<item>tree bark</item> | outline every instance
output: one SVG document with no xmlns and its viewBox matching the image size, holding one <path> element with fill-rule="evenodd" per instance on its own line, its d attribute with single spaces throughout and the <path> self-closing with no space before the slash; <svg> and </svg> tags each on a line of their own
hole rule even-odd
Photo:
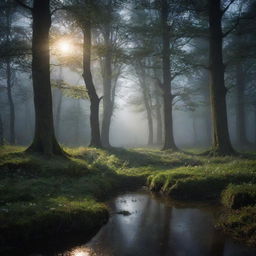
<svg viewBox="0 0 256 256">
<path fill-rule="evenodd" d="M 169 8 L 167 0 L 161 0 L 161 14 L 162 36 L 162 42 L 163 46 L 162 53 L 162 58 L 163 80 L 163 87 L 162 85 L 163 93 L 164 118 L 164 143 L 163 150 L 167 150 L 169 149 L 173 150 L 177 150 L 177 148 L 174 140 L 173 131 L 173 121 L 172 108 L 173 96 L 171 93 L 171 76 L 170 69 L 171 71 L 170 62 L 170 33 L 168 24 L 168 20 Z"/>
<path fill-rule="evenodd" d="M 90 106 L 90 113 L 91 135 L 91 139 L 90 146 L 93 147 L 102 147 L 100 135 L 99 120 L 99 106 L 100 100 L 96 92 L 92 77 L 91 70 L 91 23 L 90 18 L 88 13 L 87 15 L 85 25 L 83 31 L 84 38 L 83 51 L 83 76 L 90 100 L 91 105 Z"/>
<path fill-rule="evenodd" d="M 222 30 L 222 23 L 221 0 L 208 0 L 209 10 L 209 33 L 210 37 L 209 42 L 209 49 L 210 53 L 209 57 L 210 75 L 210 82 L 211 104 L 212 115 L 213 125 L 213 150 L 214 154 L 226 155 L 233 154 L 234 152 L 229 136 L 227 115 L 226 98 L 227 88 L 226 90 L 224 79 L 224 68 L 222 52 L 223 37 Z"/>
<path fill-rule="evenodd" d="M 244 99 L 245 83 L 245 76 L 243 68 L 243 66 L 241 63 L 237 63 L 236 68 L 236 99 L 237 97 L 236 104 L 236 118 L 237 138 L 237 143 L 242 146 L 247 144 L 248 146 L 249 142 L 246 136 L 246 132 L 245 109 Z"/>
<path fill-rule="evenodd" d="M 44 155 L 63 155 L 63 152 L 56 139 L 54 131 L 51 88 L 50 79 L 49 49 L 49 32 L 51 25 L 51 18 L 49 0 L 35 0 L 33 6 L 32 12 L 33 22 L 32 53 L 32 74 L 34 95 L 35 117 L 35 129 L 34 138 L 32 144 L 27 150 L 33 152 L 37 152 Z"/>
</svg>

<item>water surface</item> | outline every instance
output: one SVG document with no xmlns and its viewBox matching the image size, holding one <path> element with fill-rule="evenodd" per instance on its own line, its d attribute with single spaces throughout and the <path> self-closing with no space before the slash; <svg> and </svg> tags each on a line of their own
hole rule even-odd
<svg viewBox="0 0 256 256">
<path fill-rule="evenodd" d="M 214 219 L 219 210 L 216 206 L 194 204 L 178 204 L 173 202 L 166 198 L 158 197 L 145 192 L 139 193 L 129 193 L 116 197 L 109 205 L 113 214 L 108 222 L 99 232 L 95 237 L 84 246 L 74 248 L 67 252 L 59 255 L 70 256 L 138 256 L 209 256 L 256 256 L 256 248 L 251 248 L 236 242 L 222 233 L 214 228 Z M 121 211 L 128 211 L 124 214 L 115 214 Z"/>
</svg>

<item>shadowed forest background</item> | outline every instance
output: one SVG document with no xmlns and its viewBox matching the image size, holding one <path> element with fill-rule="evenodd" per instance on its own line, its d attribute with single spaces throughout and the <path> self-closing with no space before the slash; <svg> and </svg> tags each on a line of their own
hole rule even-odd
<svg viewBox="0 0 256 256">
<path fill-rule="evenodd" d="M 74 253 L 73 247 L 90 240 L 105 223 L 116 214 L 121 214 L 123 219 L 135 213 L 124 209 L 115 209 L 106 201 L 121 192 L 133 191 L 142 187 L 147 189 L 146 195 L 135 195 L 149 203 L 144 207 L 134 204 L 146 215 L 146 209 L 152 202 L 160 209 L 163 202 L 166 209 L 158 227 L 165 226 L 162 221 L 170 221 L 173 217 L 167 212 L 177 205 L 158 198 L 155 193 L 163 194 L 169 198 L 186 202 L 179 208 L 192 210 L 191 217 L 195 208 L 203 217 L 206 209 L 197 203 L 202 202 L 214 206 L 209 211 L 206 223 L 214 223 L 208 231 L 215 238 L 203 248 L 194 246 L 195 256 L 198 252 L 207 251 L 207 255 L 231 255 L 245 251 L 255 256 L 256 238 L 256 60 L 256 0 L 87 0 L 0 0 L 0 179 L 0 253 L 4 255 L 61 255 L 70 256 L 103 255 L 89 252 L 95 245 Z M 161 255 L 175 252 L 175 248 L 168 247 L 170 231 L 167 225 L 163 232 L 158 232 L 162 238 L 158 246 L 165 246 L 165 252 L 161 249 Z M 115 247 L 123 249 L 114 255 L 123 255 L 125 247 L 121 242 Z M 224 252 L 225 245 L 230 243 L 232 251 Z M 141 239 L 150 239 L 142 231 Z M 141 248 L 133 255 L 141 255 Z M 223 234 L 227 234 L 227 238 L 219 239 Z"/>
</svg>

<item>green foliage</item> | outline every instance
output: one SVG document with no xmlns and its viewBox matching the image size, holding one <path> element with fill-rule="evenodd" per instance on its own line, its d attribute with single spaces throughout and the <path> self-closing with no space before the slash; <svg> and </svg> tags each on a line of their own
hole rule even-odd
<svg viewBox="0 0 256 256">
<path fill-rule="evenodd" d="M 67 83 L 62 80 L 54 80 L 56 81 L 51 81 L 51 83 L 52 87 L 59 88 L 66 97 L 68 97 L 76 99 L 87 99 L 89 98 L 88 93 L 84 85 L 71 85 Z"/>
</svg>

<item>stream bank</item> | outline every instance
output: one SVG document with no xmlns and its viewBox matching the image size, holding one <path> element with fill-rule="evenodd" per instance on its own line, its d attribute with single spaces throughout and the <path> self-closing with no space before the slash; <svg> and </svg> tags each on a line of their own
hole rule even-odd
<svg viewBox="0 0 256 256">
<path fill-rule="evenodd" d="M 130 256 L 134 255 L 147 256 L 154 256 L 159 255 L 164 256 L 171 255 L 194 256 L 204 256 L 208 255 L 221 256 L 252 256 L 256 255 L 256 248 L 251 248 L 235 241 L 214 227 L 216 219 L 221 213 L 221 206 L 218 204 L 210 205 L 209 203 L 189 202 L 181 202 L 174 201 L 169 198 L 143 191 L 125 193 L 116 197 L 107 203 L 112 213 L 109 222 L 101 228 L 97 235 L 84 245 L 73 248 L 61 254 L 64 256 L 74 256 L 78 255 L 87 256 Z"/>
<path fill-rule="evenodd" d="M 120 192 L 131 191 L 147 183 L 150 188 L 155 191 L 160 191 L 166 195 L 174 197 L 178 195 L 182 200 L 221 200 L 222 193 L 230 183 L 247 187 L 249 181 L 252 185 L 256 183 L 256 161 L 254 155 L 242 157 L 207 157 L 188 153 L 161 151 L 154 149 L 118 149 L 104 150 L 89 148 L 66 149 L 70 156 L 66 159 L 60 158 L 43 158 L 39 156 L 25 153 L 23 147 L 3 146 L 0 150 L 0 203 L 0 233 L 1 255 L 10 255 L 9 251 L 15 249 L 17 245 L 29 250 L 32 244 L 39 248 L 47 249 L 59 247 L 59 251 L 72 247 L 68 243 L 78 244 L 91 238 L 107 220 L 109 214 L 106 206 L 102 203 L 112 196 Z M 245 214 L 241 214 L 245 207 L 239 209 L 227 211 L 230 218 L 222 220 L 222 226 L 227 232 L 236 231 L 234 237 L 254 243 L 255 227 L 256 220 L 250 215 L 254 212 L 247 210 Z M 232 188 L 232 196 L 242 189 Z M 254 193 L 254 186 L 250 192 Z M 256 206 L 249 206 L 254 210 Z M 233 219 L 232 214 L 238 217 Z M 63 243 L 66 237 L 67 242 Z"/>
</svg>

